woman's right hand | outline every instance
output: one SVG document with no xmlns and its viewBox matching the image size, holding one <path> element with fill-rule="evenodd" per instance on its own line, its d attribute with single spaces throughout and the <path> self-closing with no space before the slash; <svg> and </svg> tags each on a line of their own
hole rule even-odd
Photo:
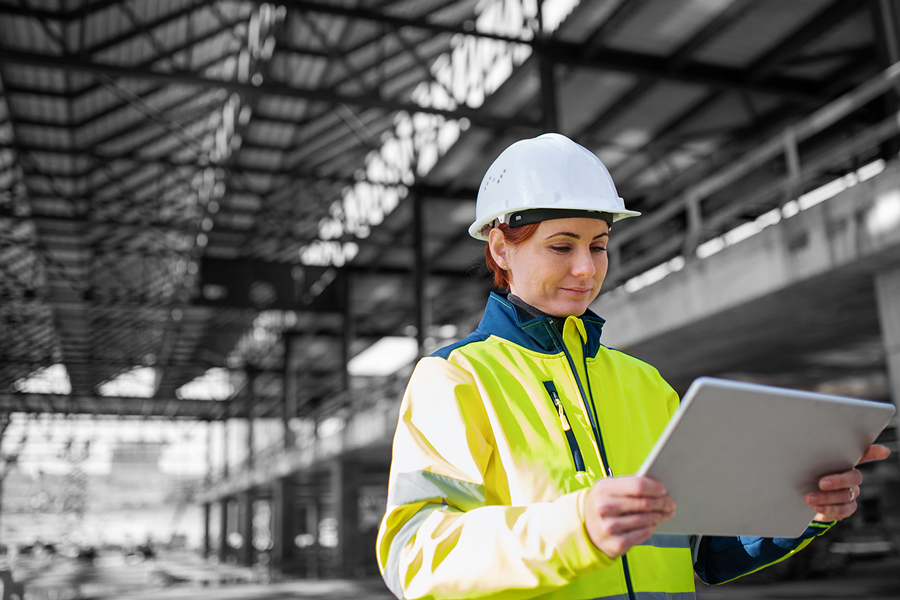
<svg viewBox="0 0 900 600">
<path fill-rule="evenodd" d="M 585 499 L 585 527 L 591 540 L 598 549 L 614 559 L 625 554 L 631 547 L 649 539 L 659 524 L 675 515 L 675 501 L 667 495 L 665 487 L 657 481 L 646 477 L 634 476 L 599 480 L 595 483 Z"/>
</svg>

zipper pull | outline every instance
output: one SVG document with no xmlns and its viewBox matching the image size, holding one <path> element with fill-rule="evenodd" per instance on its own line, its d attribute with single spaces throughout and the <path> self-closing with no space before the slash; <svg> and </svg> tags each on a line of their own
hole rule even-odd
<svg viewBox="0 0 900 600">
<path fill-rule="evenodd" d="M 560 399 L 558 395 L 555 391 L 550 391 L 551 398 L 556 406 L 558 411 L 558 414 L 563 430 L 567 432 L 571 429 L 571 427 L 568 421 L 563 407 Z"/>
<path fill-rule="evenodd" d="M 564 431 L 569 431 L 571 428 L 561 404 L 558 404 L 559 413 L 559 417 Z"/>
</svg>

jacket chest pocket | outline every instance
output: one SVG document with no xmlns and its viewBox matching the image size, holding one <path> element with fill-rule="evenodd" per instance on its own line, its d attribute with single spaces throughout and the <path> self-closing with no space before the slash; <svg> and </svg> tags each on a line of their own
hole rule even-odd
<svg viewBox="0 0 900 600">
<path fill-rule="evenodd" d="M 553 381 L 544 381 L 543 384 L 553 405 L 554 411 L 558 416 L 559 423 L 567 440 L 569 446 L 576 470 L 583 473 L 586 470 L 581 452 L 576 439 Z"/>
</svg>

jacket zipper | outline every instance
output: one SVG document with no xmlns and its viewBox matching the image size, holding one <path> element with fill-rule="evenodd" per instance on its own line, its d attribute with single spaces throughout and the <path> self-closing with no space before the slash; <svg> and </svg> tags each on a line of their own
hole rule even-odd
<svg viewBox="0 0 900 600">
<path fill-rule="evenodd" d="M 583 387 L 571 356 L 568 352 L 559 333 L 553 324 L 549 322 L 549 328 L 553 337 L 564 354 L 567 360 L 574 379 L 576 383 L 585 409 L 588 414 L 593 434 L 597 443 L 602 464 L 609 477 L 614 477 L 608 462 L 599 426 L 595 418 L 595 414 L 588 405 L 588 397 Z"/>
<path fill-rule="evenodd" d="M 593 433 L 597 442 L 601 460 L 607 474 L 611 479 L 614 475 L 607 457 L 600 430 L 592 395 L 588 396 L 585 392 L 571 356 L 566 347 L 560 334 L 553 323 L 549 322 L 549 330 L 565 356 L 580 393 L 582 401 L 591 423 Z M 621 555 L 623 571 L 630 600 L 636 600 L 636 596 L 634 591 L 626 555 Z M 586 345 L 583 344 L 583 355 L 586 377 L 588 374 L 586 352 Z M 590 386 L 589 375 L 587 384 Z M 587 406 L 589 401 L 591 406 Z"/>
<path fill-rule="evenodd" d="M 587 345 L 583 343 L 582 352 L 587 388 L 592 411 L 596 414 L 596 410 L 591 387 L 590 380 L 588 373 L 587 354 Z M 627 555 L 623 554 L 621 558 L 627 587 L 630 599 L 635 600 L 636 596 L 634 592 L 627 559 Z M 611 467 L 607 464 L 608 473 L 612 476 Z M 599 415 L 596 419 L 599 421 Z M 599 423 L 598 424 L 598 432 L 599 430 Z"/>
<path fill-rule="evenodd" d="M 544 381 L 543 383 L 553 403 L 558 415 L 562 429 L 567 439 L 572 455 L 576 470 L 582 472 L 586 471 L 582 455 L 573 431 L 568 420 L 564 409 L 553 381 Z"/>
</svg>

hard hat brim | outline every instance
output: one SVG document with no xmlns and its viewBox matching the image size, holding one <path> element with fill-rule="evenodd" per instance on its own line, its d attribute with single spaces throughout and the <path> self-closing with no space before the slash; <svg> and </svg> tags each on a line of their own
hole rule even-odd
<svg viewBox="0 0 900 600">
<path fill-rule="evenodd" d="M 488 236 L 483 234 L 482 231 L 485 227 L 508 212 L 507 210 L 502 210 L 487 215 L 476 221 L 469 227 L 468 232 L 470 236 L 478 240 L 484 241 L 488 241 Z M 641 216 L 640 212 L 624 209 L 620 210 L 604 208 L 595 210 L 607 213 L 612 214 L 614 223 L 626 218 Z M 528 206 L 526 210 L 537 209 L 560 209 L 560 204 L 553 204 Z M 578 207 L 573 209 L 578 211 L 582 207 Z M 521 208 L 513 212 L 521 212 Z"/>
</svg>

